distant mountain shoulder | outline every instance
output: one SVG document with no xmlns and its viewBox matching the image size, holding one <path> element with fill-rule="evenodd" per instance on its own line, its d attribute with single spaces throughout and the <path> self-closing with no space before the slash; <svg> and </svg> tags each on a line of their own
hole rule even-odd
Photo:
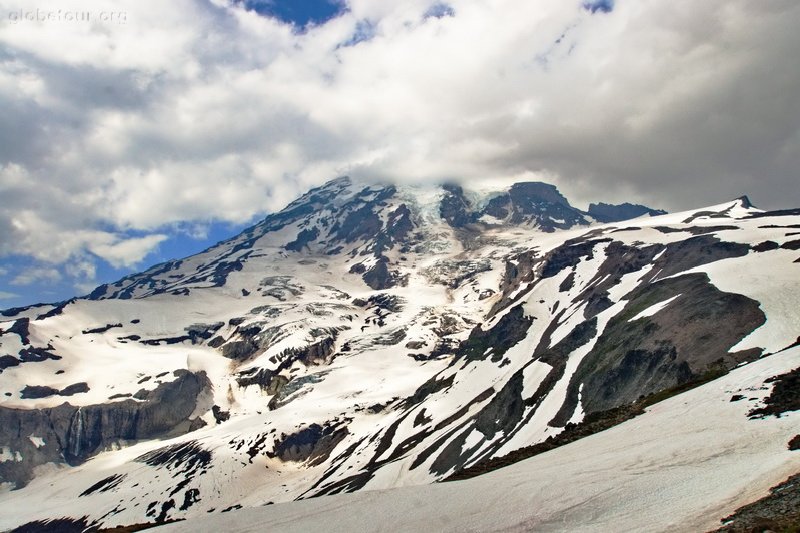
<svg viewBox="0 0 800 533">
<path fill-rule="evenodd" d="M 666 211 L 650 208 L 643 205 L 627 203 L 617 204 L 610 204 L 602 203 L 594 203 L 590 204 L 587 212 L 592 217 L 598 221 L 607 223 L 612 222 L 617 222 L 636 218 L 645 215 L 654 216 L 663 215 L 667 213 Z"/>
</svg>

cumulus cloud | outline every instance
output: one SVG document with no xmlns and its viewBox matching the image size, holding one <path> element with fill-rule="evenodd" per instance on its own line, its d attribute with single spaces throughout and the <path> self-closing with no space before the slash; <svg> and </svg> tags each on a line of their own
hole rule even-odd
<svg viewBox="0 0 800 533">
<path fill-rule="evenodd" d="M 477 181 L 518 176 L 546 177 L 576 201 L 636 201 L 671 209 L 695 207 L 747 193 L 764 208 L 800 204 L 796 182 L 800 159 L 800 109 L 796 104 L 800 75 L 794 56 L 800 47 L 800 5 L 795 1 L 708 0 L 520 1 L 349 0 L 345 13 L 302 30 L 227 0 L 180 0 L 172 2 L 81 0 L 38 2 L 35 10 L 27 0 L 0 0 L 0 110 L 0 255 L 26 255 L 47 263 L 81 265 L 97 256 L 115 266 L 136 266 L 176 228 L 201 227 L 210 220 L 241 223 L 280 207 L 307 188 L 344 173 L 372 179 Z M 25 20 L 27 12 L 50 13 L 60 10 L 87 13 L 89 21 Z M 88 268 L 73 267 L 66 275 L 87 279 Z"/>
<path fill-rule="evenodd" d="M 143 237 L 118 240 L 113 236 L 107 236 L 104 242 L 95 242 L 88 244 L 88 249 L 92 252 L 106 260 L 113 266 L 118 267 L 131 266 L 136 264 L 161 242 L 167 238 L 165 235 L 156 234 Z"/>
<path fill-rule="evenodd" d="M 60 273 L 57 269 L 50 267 L 33 267 L 25 270 L 14 278 L 11 282 L 12 285 L 26 286 L 35 283 L 43 282 L 46 283 L 54 283 L 60 281 L 62 277 Z"/>
<path fill-rule="evenodd" d="M 0 300 L 7 299 L 15 298 L 19 295 L 13 293 L 4 291 L 0 291 Z"/>
</svg>

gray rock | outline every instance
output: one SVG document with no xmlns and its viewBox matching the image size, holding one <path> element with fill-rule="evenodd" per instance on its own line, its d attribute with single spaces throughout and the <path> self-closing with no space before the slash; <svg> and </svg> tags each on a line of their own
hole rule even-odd
<svg viewBox="0 0 800 533">
<path fill-rule="evenodd" d="M 8 461 L 0 463 L 0 482 L 12 482 L 18 489 L 32 479 L 34 467 L 50 462 L 77 465 L 111 445 L 146 439 L 160 438 L 183 434 L 196 427 L 189 419 L 196 407 L 198 395 L 211 384 L 204 372 L 194 373 L 183 371 L 174 381 L 162 384 L 154 390 L 147 393 L 143 403 L 128 399 L 117 402 L 79 407 L 65 403 L 53 408 L 41 409 L 16 409 L 0 407 L 0 423 L 4 444 L 14 453 L 19 452 L 20 461 Z M 71 388 L 80 389 L 86 384 L 74 384 Z M 29 436 L 39 439 L 35 442 Z"/>
</svg>

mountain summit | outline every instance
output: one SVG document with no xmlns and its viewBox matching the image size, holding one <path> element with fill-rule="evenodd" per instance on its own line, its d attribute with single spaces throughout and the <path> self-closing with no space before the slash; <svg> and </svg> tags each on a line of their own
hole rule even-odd
<svg viewBox="0 0 800 533">
<path fill-rule="evenodd" d="M 553 185 L 537 182 L 525 182 L 512 185 L 509 189 L 487 193 L 467 193 L 461 186 L 400 186 L 357 183 L 347 177 L 341 177 L 309 191 L 283 209 L 236 236 L 190 258 L 164 263 L 110 285 L 102 285 L 90 295 L 90 299 L 120 298 L 125 299 L 186 290 L 192 287 L 223 286 L 229 272 L 239 271 L 260 246 L 282 249 L 290 258 L 290 253 L 349 257 L 349 273 L 358 274 L 370 288 L 380 290 L 406 284 L 409 273 L 407 265 L 398 255 L 413 252 L 419 255 L 438 247 L 468 246 L 476 235 L 511 227 L 548 232 L 586 226 L 601 219 L 572 207 Z M 665 213 L 640 206 L 600 204 L 618 220 Z"/>
<path fill-rule="evenodd" d="M 681 213 L 665 214 L 642 206 L 595 204 L 586 213 L 575 208 L 550 184 L 529 182 L 486 193 L 455 186 L 366 185 L 341 177 L 311 191 L 240 234 L 191 257 L 166 262 L 98 288 L 85 298 L 1 312 L 0 336 L 0 479 L 8 491 L 0 495 L 0 530 L 54 518 L 91 528 L 157 522 L 339 493 L 430 483 L 485 467 L 532 446 L 568 442 L 641 413 L 643 402 L 654 402 L 734 370 L 767 391 L 782 366 L 760 365 L 749 375 L 749 364 L 780 352 L 784 366 L 797 357 L 798 248 L 798 212 L 762 212 L 743 199 Z M 760 435 L 784 455 L 792 427 L 780 421 L 758 420 Z M 735 483 L 770 483 L 780 474 L 766 462 L 754 461 Z M 693 396 L 699 402 L 729 405 L 732 392 L 718 388 Z M 697 493 L 688 500 L 735 503 L 730 497 Z M 743 413 L 735 435 L 746 435 L 749 420 Z M 688 516 L 693 508 L 676 506 L 670 516 Z M 671 410 L 661 418 L 675 425 L 680 417 Z M 643 427 L 633 440 L 651 438 L 645 423 Z M 766 392 L 737 394 L 766 401 Z M 642 465 L 654 458 L 642 451 Z"/>
</svg>

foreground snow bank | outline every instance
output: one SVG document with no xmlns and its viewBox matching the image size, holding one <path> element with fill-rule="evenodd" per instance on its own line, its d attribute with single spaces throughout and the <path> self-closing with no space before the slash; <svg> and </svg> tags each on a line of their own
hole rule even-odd
<svg viewBox="0 0 800 533">
<path fill-rule="evenodd" d="M 701 531 L 719 527 L 719 520 L 739 507 L 766 494 L 770 488 L 800 470 L 800 452 L 789 451 L 786 444 L 800 429 L 800 412 L 791 412 L 779 418 L 751 419 L 746 415 L 771 392 L 765 379 L 800 367 L 800 346 L 736 369 L 722 378 L 653 406 L 643 415 L 604 432 L 500 470 L 466 481 L 326 497 L 208 516 L 166 526 L 166 531 L 224 530 L 229 531 L 363 531 L 464 531 L 521 530 L 554 531 Z M 730 401 L 734 395 L 744 396 L 742 400 Z"/>
</svg>

